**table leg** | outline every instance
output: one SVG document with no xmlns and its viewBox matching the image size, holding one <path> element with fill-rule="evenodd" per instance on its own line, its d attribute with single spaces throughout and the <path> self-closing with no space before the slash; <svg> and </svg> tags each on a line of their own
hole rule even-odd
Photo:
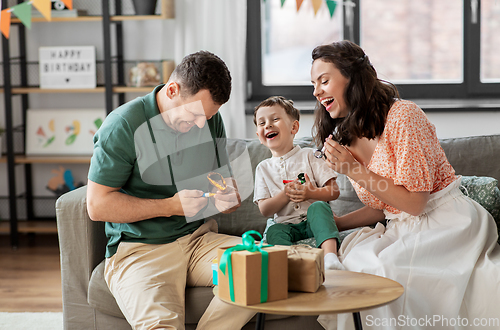
<svg viewBox="0 0 500 330">
<path fill-rule="evenodd" d="M 254 328 L 257 330 L 264 330 L 265 322 L 265 313 L 259 313 L 261 312 L 257 313 L 256 327 Z"/>
<path fill-rule="evenodd" d="M 353 315 L 354 322 L 355 328 L 357 330 L 362 330 L 362 324 L 359 312 L 354 312 Z"/>
</svg>

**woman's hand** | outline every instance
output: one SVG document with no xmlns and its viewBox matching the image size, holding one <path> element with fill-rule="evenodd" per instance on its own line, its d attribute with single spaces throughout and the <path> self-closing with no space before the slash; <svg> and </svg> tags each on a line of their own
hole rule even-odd
<svg viewBox="0 0 500 330">
<path fill-rule="evenodd" d="M 335 141 L 329 136 L 325 141 L 325 153 L 326 159 L 328 166 L 337 172 L 342 174 L 349 175 L 354 169 L 360 165 L 346 148 Z"/>
</svg>

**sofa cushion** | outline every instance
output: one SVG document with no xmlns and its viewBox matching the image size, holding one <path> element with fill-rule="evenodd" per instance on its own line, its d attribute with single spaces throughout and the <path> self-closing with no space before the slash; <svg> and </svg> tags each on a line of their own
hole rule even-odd
<svg viewBox="0 0 500 330">
<path fill-rule="evenodd" d="M 339 173 L 336 181 L 339 187 L 340 195 L 336 200 L 329 202 L 335 215 L 341 216 L 356 210 L 364 206 L 364 205 L 359 199 L 352 185 L 347 176 Z"/>
<path fill-rule="evenodd" d="M 500 181 L 500 135 L 489 135 L 487 136 L 478 136 L 442 139 L 440 141 L 448 160 L 458 174 L 466 176 L 485 176 L 492 177 Z"/>
<path fill-rule="evenodd" d="M 255 169 L 258 163 L 264 159 L 271 157 L 271 152 L 256 139 L 250 139 L 246 140 L 238 139 L 227 139 L 227 148 L 233 171 L 242 199 L 241 205 L 236 212 L 225 214 L 220 213 L 211 217 L 218 222 L 219 232 L 231 235 L 240 236 L 245 232 L 249 230 L 257 230 L 262 234 L 266 225 L 267 218 L 262 215 L 257 207 L 253 202 L 253 190 Z M 250 167 L 247 166 L 250 162 Z"/>
<path fill-rule="evenodd" d="M 122 313 L 118 306 L 114 297 L 111 293 L 104 279 L 104 275 L 105 259 L 93 270 L 89 283 L 87 300 L 90 306 L 95 309 L 103 313 L 117 317 L 124 318 Z"/>
<path fill-rule="evenodd" d="M 461 184 L 460 188 L 462 192 L 477 202 L 487 209 L 495 212 L 499 211 L 496 207 L 498 202 L 497 197 L 497 187 L 498 181 L 494 178 L 489 177 L 467 176 L 462 176 L 461 180 Z"/>
<path fill-rule="evenodd" d="M 464 194 L 468 196 L 486 209 L 493 217 L 497 225 L 498 230 L 500 235 L 500 191 L 497 185 L 499 181 L 494 178 L 489 177 L 467 176 L 462 176 L 461 184 L 460 188 Z"/>
</svg>

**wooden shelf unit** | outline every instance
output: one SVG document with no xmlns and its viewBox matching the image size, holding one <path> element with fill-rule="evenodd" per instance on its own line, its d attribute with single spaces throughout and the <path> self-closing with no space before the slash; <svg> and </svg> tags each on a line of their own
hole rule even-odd
<svg viewBox="0 0 500 330">
<path fill-rule="evenodd" d="M 99 87 L 88 89 L 44 89 L 36 87 L 15 87 L 11 89 L 12 94 L 18 95 L 23 94 L 41 94 L 64 93 L 105 93 L 105 87 Z M 152 91 L 154 87 L 143 87 L 121 86 L 112 87 L 114 93 L 148 93 Z M 4 88 L 0 88 L 0 93 L 4 92 Z"/>
<path fill-rule="evenodd" d="M 90 164 L 91 156 L 16 156 L 15 159 L 16 164 L 51 164 L 55 163 L 68 164 Z"/>
<path fill-rule="evenodd" d="M 149 20 L 168 19 L 172 19 L 175 17 L 174 0 L 161 0 L 161 15 L 120 15 L 110 16 L 110 20 L 114 22 L 123 21 L 127 21 L 131 20 L 135 21 L 140 20 Z M 104 17 L 100 16 L 89 16 L 81 15 L 83 16 L 71 17 L 52 17 L 50 21 L 49 21 L 43 17 L 32 17 L 31 22 L 41 23 L 62 22 L 83 22 L 102 21 Z M 21 21 L 17 18 L 12 18 L 11 23 L 21 24 Z"/>
<path fill-rule="evenodd" d="M 33 200 L 43 198 L 43 197 L 33 195 L 32 178 L 32 164 L 90 164 L 91 156 L 35 156 L 19 155 L 14 152 L 14 144 L 13 107 L 11 98 L 16 95 L 22 98 L 21 106 L 25 119 L 29 94 L 84 93 L 101 93 L 105 95 L 105 108 L 108 113 L 115 108 L 113 95 L 118 95 L 118 104 L 125 103 L 125 93 L 138 93 L 145 94 L 151 92 L 154 87 L 135 87 L 125 86 L 124 75 L 118 75 L 118 84 L 113 86 L 111 45 L 112 41 L 111 33 L 115 34 L 117 58 L 123 58 L 123 37 L 122 22 L 129 21 L 173 19 L 175 17 L 174 0 L 161 0 L 161 14 L 148 16 L 132 15 L 110 15 L 110 0 L 101 0 L 102 8 L 102 16 L 54 17 L 49 21 L 42 17 L 32 18 L 32 22 L 42 24 L 58 22 L 64 23 L 95 22 L 102 24 L 104 63 L 104 86 L 98 86 L 92 89 L 42 89 L 38 87 L 28 86 L 27 79 L 23 78 L 27 76 L 27 63 L 21 61 L 21 85 L 27 87 L 12 86 L 11 80 L 9 40 L 3 37 L 2 44 L 4 76 L 4 85 L 0 92 L 4 94 L 6 117 L 8 149 L 6 155 L 0 155 L 0 163 L 7 163 L 9 190 L 8 194 L 10 215 L 10 221 L 0 221 L 0 233 L 9 233 L 12 247 L 18 246 L 18 233 L 57 233 L 56 222 L 44 219 L 40 221 L 34 213 Z M 25 47 L 24 43 L 26 39 L 24 35 L 28 33 L 24 26 L 18 18 L 13 18 L 11 22 L 19 28 L 19 48 L 20 58 L 26 59 Z M 21 197 L 16 192 L 15 166 L 24 166 L 25 174 L 25 193 Z M 19 198 L 26 199 L 27 220 L 18 220 L 17 203 Z M 123 63 L 118 63 L 118 73 L 123 73 L 125 69 Z M 115 13 L 119 14 L 120 6 L 117 1 L 122 0 L 115 0 Z M 116 25 L 116 29 L 112 31 L 109 26 Z"/>
</svg>

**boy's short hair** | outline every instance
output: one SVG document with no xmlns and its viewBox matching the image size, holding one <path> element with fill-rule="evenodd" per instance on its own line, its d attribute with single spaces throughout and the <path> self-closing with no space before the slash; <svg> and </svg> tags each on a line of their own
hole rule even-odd
<svg viewBox="0 0 500 330">
<path fill-rule="evenodd" d="M 282 96 L 271 96 L 265 100 L 255 107 L 254 111 L 253 120 L 254 124 L 257 125 L 256 116 L 258 110 L 262 107 L 268 107 L 278 105 L 282 107 L 291 119 L 299 121 L 300 119 L 300 111 L 293 106 L 293 101 L 285 98 Z"/>
</svg>

